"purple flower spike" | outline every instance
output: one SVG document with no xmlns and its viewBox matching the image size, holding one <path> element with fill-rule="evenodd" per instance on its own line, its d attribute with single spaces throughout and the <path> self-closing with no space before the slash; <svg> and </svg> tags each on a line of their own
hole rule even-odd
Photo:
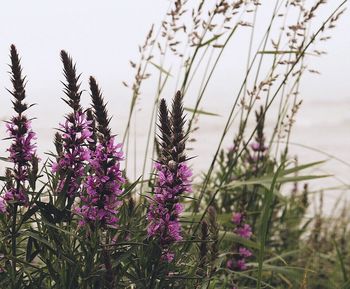
<svg viewBox="0 0 350 289">
<path fill-rule="evenodd" d="M 186 162 L 186 157 L 184 153 L 186 137 L 183 130 L 184 122 L 182 99 L 181 93 L 179 91 L 174 98 L 172 107 L 171 118 L 169 118 L 169 112 L 165 101 L 163 98 L 160 104 L 160 110 L 159 115 L 161 135 L 159 143 L 161 149 L 158 162 L 155 163 L 156 177 L 153 192 L 153 199 L 151 200 L 147 217 L 149 224 L 147 229 L 148 237 L 156 239 L 162 249 L 162 259 L 170 263 L 174 258 L 174 254 L 169 251 L 170 246 L 176 242 L 182 240 L 181 232 L 180 215 L 183 210 L 180 200 L 181 195 L 191 192 L 191 179 L 192 173 Z"/>
<path fill-rule="evenodd" d="M 234 253 L 233 254 L 233 258 L 228 260 L 226 264 L 228 269 L 233 270 L 243 271 L 247 269 L 246 258 L 253 256 L 252 252 L 248 249 L 244 247 L 240 247 L 238 244 L 234 244 L 232 249 Z M 234 232 L 244 239 L 250 239 L 252 235 L 252 227 L 248 224 L 244 223 L 245 217 L 244 219 L 245 213 L 233 213 L 231 221 L 235 226 Z"/>
<path fill-rule="evenodd" d="M 16 203 L 20 205 L 28 205 L 28 197 L 26 193 L 26 183 L 28 180 L 28 175 L 32 160 L 36 157 L 36 146 L 34 142 L 36 136 L 31 127 L 31 123 L 23 113 L 28 109 L 28 105 L 24 102 L 26 94 L 25 89 L 25 77 L 22 77 L 22 69 L 20 63 L 20 59 L 15 46 L 11 45 L 11 73 L 13 86 L 13 90 L 11 93 L 14 98 L 13 103 L 13 108 L 17 114 L 6 124 L 6 126 L 9 137 L 12 141 L 11 145 L 7 150 L 10 154 L 9 158 L 13 164 L 13 168 L 9 172 L 10 181 L 4 196 L 4 200 L 7 202 Z"/>
</svg>

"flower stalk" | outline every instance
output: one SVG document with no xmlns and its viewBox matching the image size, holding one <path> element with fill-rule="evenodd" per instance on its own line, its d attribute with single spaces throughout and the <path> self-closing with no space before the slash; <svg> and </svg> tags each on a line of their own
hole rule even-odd
<svg viewBox="0 0 350 289">
<path fill-rule="evenodd" d="M 23 113 L 30 107 L 24 101 L 26 96 L 25 85 L 25 77 L 22 76 L 22 69 L 19 56 L 15 46 L 11 45 L 10 51 L 11 65 L 11 80 L 13 87 L 12 91 L 8 90 L 14 98 L 13 102 L 13 108 L 16 113 L 6 125 L 9 136 L 8 138 L 12 140 L 11 146 L 7 150 L 10 154 L 9 158 L 13 165 L 13 168 L 7 170 L 7 178 L 11 180 L 6 186 L 6 192 L 4 197 L 1 201 L 1 212 L 5 212 L 5 201 L 8 210 L 12 218 L 11 231 L 12 273 L 12 286 L 14 289 L 16 285 L 17 267 L 16 259 L 17 257 L 17 243 L 16 236 L 19 229 L 17 226 L 17 217 L 19 206 L 28 206 L 29 200 L 26 190 L 32 160 L 35 158 L 36 150 L 36 146 L 34 142 L 36 136 L 31 127 L 31 122 Z"/>
</svg>

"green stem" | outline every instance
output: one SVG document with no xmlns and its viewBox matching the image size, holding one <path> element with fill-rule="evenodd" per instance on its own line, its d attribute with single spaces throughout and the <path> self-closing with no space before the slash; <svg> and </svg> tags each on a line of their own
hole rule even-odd
<svg viewBox="0 0 350 289">
<path fill-rule="evenodd" d="M 11 233 L 11 237 L 12 253 L 12 272 L 13 270 L 12 278 L 13 276 L 12 284 L 12 288 L 15 289 L 16 289 L 16 256 L 17 258 L 16 249 L 16 222 L 18 205 L 16 204 L 14 204 L 13 209 L 13 217 Z"/>
</svg>

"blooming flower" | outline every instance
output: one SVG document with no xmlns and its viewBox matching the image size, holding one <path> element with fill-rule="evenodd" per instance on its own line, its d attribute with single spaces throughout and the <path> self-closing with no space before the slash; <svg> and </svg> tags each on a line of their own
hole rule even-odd
<svg viewBox="0 0 350 289">
<path fill-rule="evenodd" d="M 11 121 L 6 124 L 7 130 L 9 137 L 12 141 L 11 146 L 7 150 L 10 154 L 9 158 L 14 165 L 12 178 L 15 180 L 14 186 L 8 189 L 5 193 L 4 199 L 8 202 L 16 202 L 25 206 L 28 202 L 28 197 L 25 193 L 24 185 L 28 178 L 28 170 L 31 164 L 31 161 L 35 155 L 35 150 L 36 146 L 33 141 L 37 138 L 31 127 L 31 123 L 24 115 L 17 115 L 11 119 Z"/>
<path fill-rule="evenodd" d="M 115 144 L 114 138 L 110 138 L 107 142 L 99 143 L 94 151 L 91 152 L 91 156 L 89 160 L 92 169 L 84 184 L 85 191 L 80 196 L 82 206 L 75 208 L 75 211 L 83 217 L 79 224 L 82 226 L 88 223 L 93 223 L 98 222 L 101 226 L 108 225 L 116 226 L 118 219 L 116 216 L 119 210 L 117 210 L 121 203 L 119 197 L 122 193 L 121 187 L 125 182 L 120 169 L 120 162 L 123 158 L 123 154 L 121 150 L 121 144 Z"/>
<path fill-rule="evenodd" d="M 152 237 L 156 236 L 160 238 L 160 243 L 163 245 L 168 245 L 176 241 L 182 240 L 181 233 L 180 235 L 181 227 L 179 221 L 179 215 L 183 210 L 183 206 L 178 202 L 181 194 L 191 191 L 190 178 L 192 175 L 191 171 L 185 163 L 179 164 L 177 169 L 174 173 L 168 166 L 166 166 L 156 162 L 155 166 L 157 173 L 155 192 L 155 196 L 150 206 L 150 209 L 147 216 L 150 223 L 148 227 L 148 236 Z"/>
<path fill-rule="evenodd" d="M 163 260 L 167 261 L 168 263 L 172 262 L 175 256 L 175 254 L 168 251 L 164 252 L 162 256 Z"/>
<path fill-rule="evenodd" d="M 243 257 L 248 257 L 252 256 L 252 252 L 246 248 L 244 247 L 240 247 L 239 250 L 239 254 Z"/>
<path fill-rule="evenodd" d="M 243 271 L 247 269 L 247 265 L 246 264 L 245 259 L 241 259 L 237 261 L 237 266 L 238 270 Z"/>
<path fill-rule="evenodd" d="M 61 174 L 65 173 L 65 177 L 60 180 L 58 187 L 60 192 L 67 187 L 67 195 L 72 198 L 77 195 L 80 189 L 80 179 L 84 174 L 84 162 L 90 160 L 90 151 L 86 144 L 89 141 L 92 134 L 90 126 L 91 121 L 88 121 L 84 113 L 79 111 L 69 116 L 68 116 L 64 124 L 60 124 L 60 129 L 62 136 L 63 145 L 64 151 L 62 155 L 58 156 L 57 162 L 52 164 L 52 172 L 58 172 Z"/>
<path fill-rule="evenodd" d="M 249 239 L 250 238 L 252 234 L 252 230 L 250 225 L 248 224 L 244 224 L 243 226 L 236 228 L 236 233 L 240 236 L 245 239 Z"/>
<path fill-rule="evenodd" d="M 263 144 L 265 143 L 252 142 L 254 143 L 250 143 L 252 144 L 250 145 L 253 151 L 256 152 L 264 152 L 269 148 Z"/>
<path fill-rule="evenodd" d="M 233 270 L 234 268 L 233 261 L 234 260 L 231 259 L 227 260 L 226 265 L 227 268 Z"/>
<path fill-rule="evenodd" d="M 3 197 L 0 197 L 0 213 L 6 213 L 6 207 L 7 209 L 6 203 Z"/>
<path fill-rule="evenodd" d="M 226 267 L 231 270 L 236 270 L 243 271 L 247 269 L 246 258 L 253 256 L 252 252 L 248 249 L 244 247 L 239 246 L 235 243 L 232 250 L 235 252 L 233 258 L 228 259 L 226 263 Z M 252 227 L 248 224 L 244 223 L 244 214 L 237 212 L 232 214 L 231 222 L 236 226 L 234 232 L 244 239 L 249 239 L 252 235 Z"/>
<path fill-rule="evenodd" d="M 231 219 L 234 224 L 239 225 L 241 222 L 243 217 L 241 213 L 234 213 L 233 212 L 232 217 Z"/>
</svg>

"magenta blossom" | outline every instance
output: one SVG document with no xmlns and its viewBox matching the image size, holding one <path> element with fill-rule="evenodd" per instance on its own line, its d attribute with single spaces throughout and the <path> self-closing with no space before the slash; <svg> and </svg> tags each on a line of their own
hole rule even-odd
<svg viewBox="0 0 350 289">
<path fill-rule="evenodd" d="M 237 261 L 237 267 L 239 271 L 243 271 L 247 269 L 247 266 L 244 258 Z"/>
<path fill-rule="evenodd" d="M 91 157 L 89 160 L 91 167 L 91 171 L 84 184 L 85 191 L 80 196 L 81 202 L 80 207 L 75 208 L 75 212 L 81 215 L 84 218 L 80 221 L 80 225 L 82 226 L 88 223 L 92 224 L 97 222 L 99 224 L 103 226 L 107 225 L 116 226 L 118 219 L 117 217 L 118 209 L 121 204 L 119 198 L 122 193 L 122 186 L 125 182 L 120 169 L 120 162 L 123 158 L 123 154 L 121 150 L 121 144 L 115 144 L 114 138 L 110 138 L 108 141 L 98 144 L 93 152 L 91 150 Z"/>
<path fill-rule="evenodd" d="M 4 214 L 5 212 L 6 214 L 6 207 L 7 209 L 6 203 L 3 197 L 0 197 L 0 213 Z"/>
<path fill-rule="evenodd" d="M 25 193 L 25 183 L 28 179 L 28 171 L 31 165 L 31 162 L 35 156 L 36 151 L 35 150 L 36 146 L 34 142 L 36 136 L 31 127 L 31 123 L 24 115 L 19 115 L 12 118 L 11 121 L 6 124 L 7 130 L 10 139 L 12 139 L 12 144 L 7 150 L 10 154 L 10 160 L 13 162 L 14 166 L 13 170 L 14 186 L 6 191 L 4 198 L 7 202 L 18 202 L 19 204 L 26 205 L 28 204 L 28 197 Z"/>
<path fill-rule="evenodd" d="M 242 222 L 243 218 L 242 214 L 240 213 L 233 213 L 232 216 L 231 220 L 234 224 L 238 225 Z"/>
<path fill-rule="evenodd" d="M 173 170 L 167 166 L 156 162 L 155 166 L 157 173 L 155 191 L 155 195 L 147 216 L 149 222 L 148 231 L 148 237 L 155 237 L 159 238 L 160 244 L 165 247 L 166 247 L 175 242 L 182 240 L 181 231 L 181 226 L 179 220 L 180 213 L 183 211 L 183 207 L 179 202 L 179 198 L 181 194 L 191 192 L 191 187 L 190 180 L 192 173 L 188 166 L 184 163 L 180 163 L 175 170 Z M 167 261 L 171 261 L 173 258 L 164 257 Z M 166 256 L 174 256 L 167 251 Z"/>
<path fill-rule="evenodd" d="M 252 143 L 250 144 L 252 145 L 250 145 L 253 151 L 256 152 L 264 152 L 269 148 L 262 143 L 254 142 Z"/>
<path fill-rule="evenodd" d="M 250 225 L 249 224 L 245 224 L 242 226 L 235 229 L 237 230 L 235 230 L 238 235 L 245 239 L 249 239 L 252 235 L 252 230 Z"/>
<path fill-rule="evenodd" d="M 239 250 L 239 254 L 243 257 L 250 257 L 252 256 L 252 252 L 246 248 L 244 247 L 240 247 Z"/>
<path fill-rule="evenodd" d="M 67 188 L 67 195 L 71 198 L 78 195 L 80 188 L 80 180 L 84 174 L 84 163 L 90 159 L 90 149 L 87 147 L 88 141 L 91 141 L 91 121 L 88 121 L 84 113 L 80 111 L 67 117 L 65 123 L 60 125 L 60 129 L 62 136 L 64 152 L 63 155 L 59 156 L 56 163 L 52 163 L 52 172 L 58 172 L 64 176 L 60 181 L 58 187 L 59 191 L 61 191 L 65 188 Z"/>
<path fill-rule="evenodd" d="M 163 252 L 162 259 L 169 263 L 172 262 L 175 256 L 175 254 L 168 251 L 164 251 L 166 252 Z"/>
<path fill-rule="evenodd" d="M 232 259 L 228 259 L 230 260 L 227 260 L 226 265 L 227 268 L 231 270 L 235 269 L 234 268 L 233 260 Z"/>
</svg>

